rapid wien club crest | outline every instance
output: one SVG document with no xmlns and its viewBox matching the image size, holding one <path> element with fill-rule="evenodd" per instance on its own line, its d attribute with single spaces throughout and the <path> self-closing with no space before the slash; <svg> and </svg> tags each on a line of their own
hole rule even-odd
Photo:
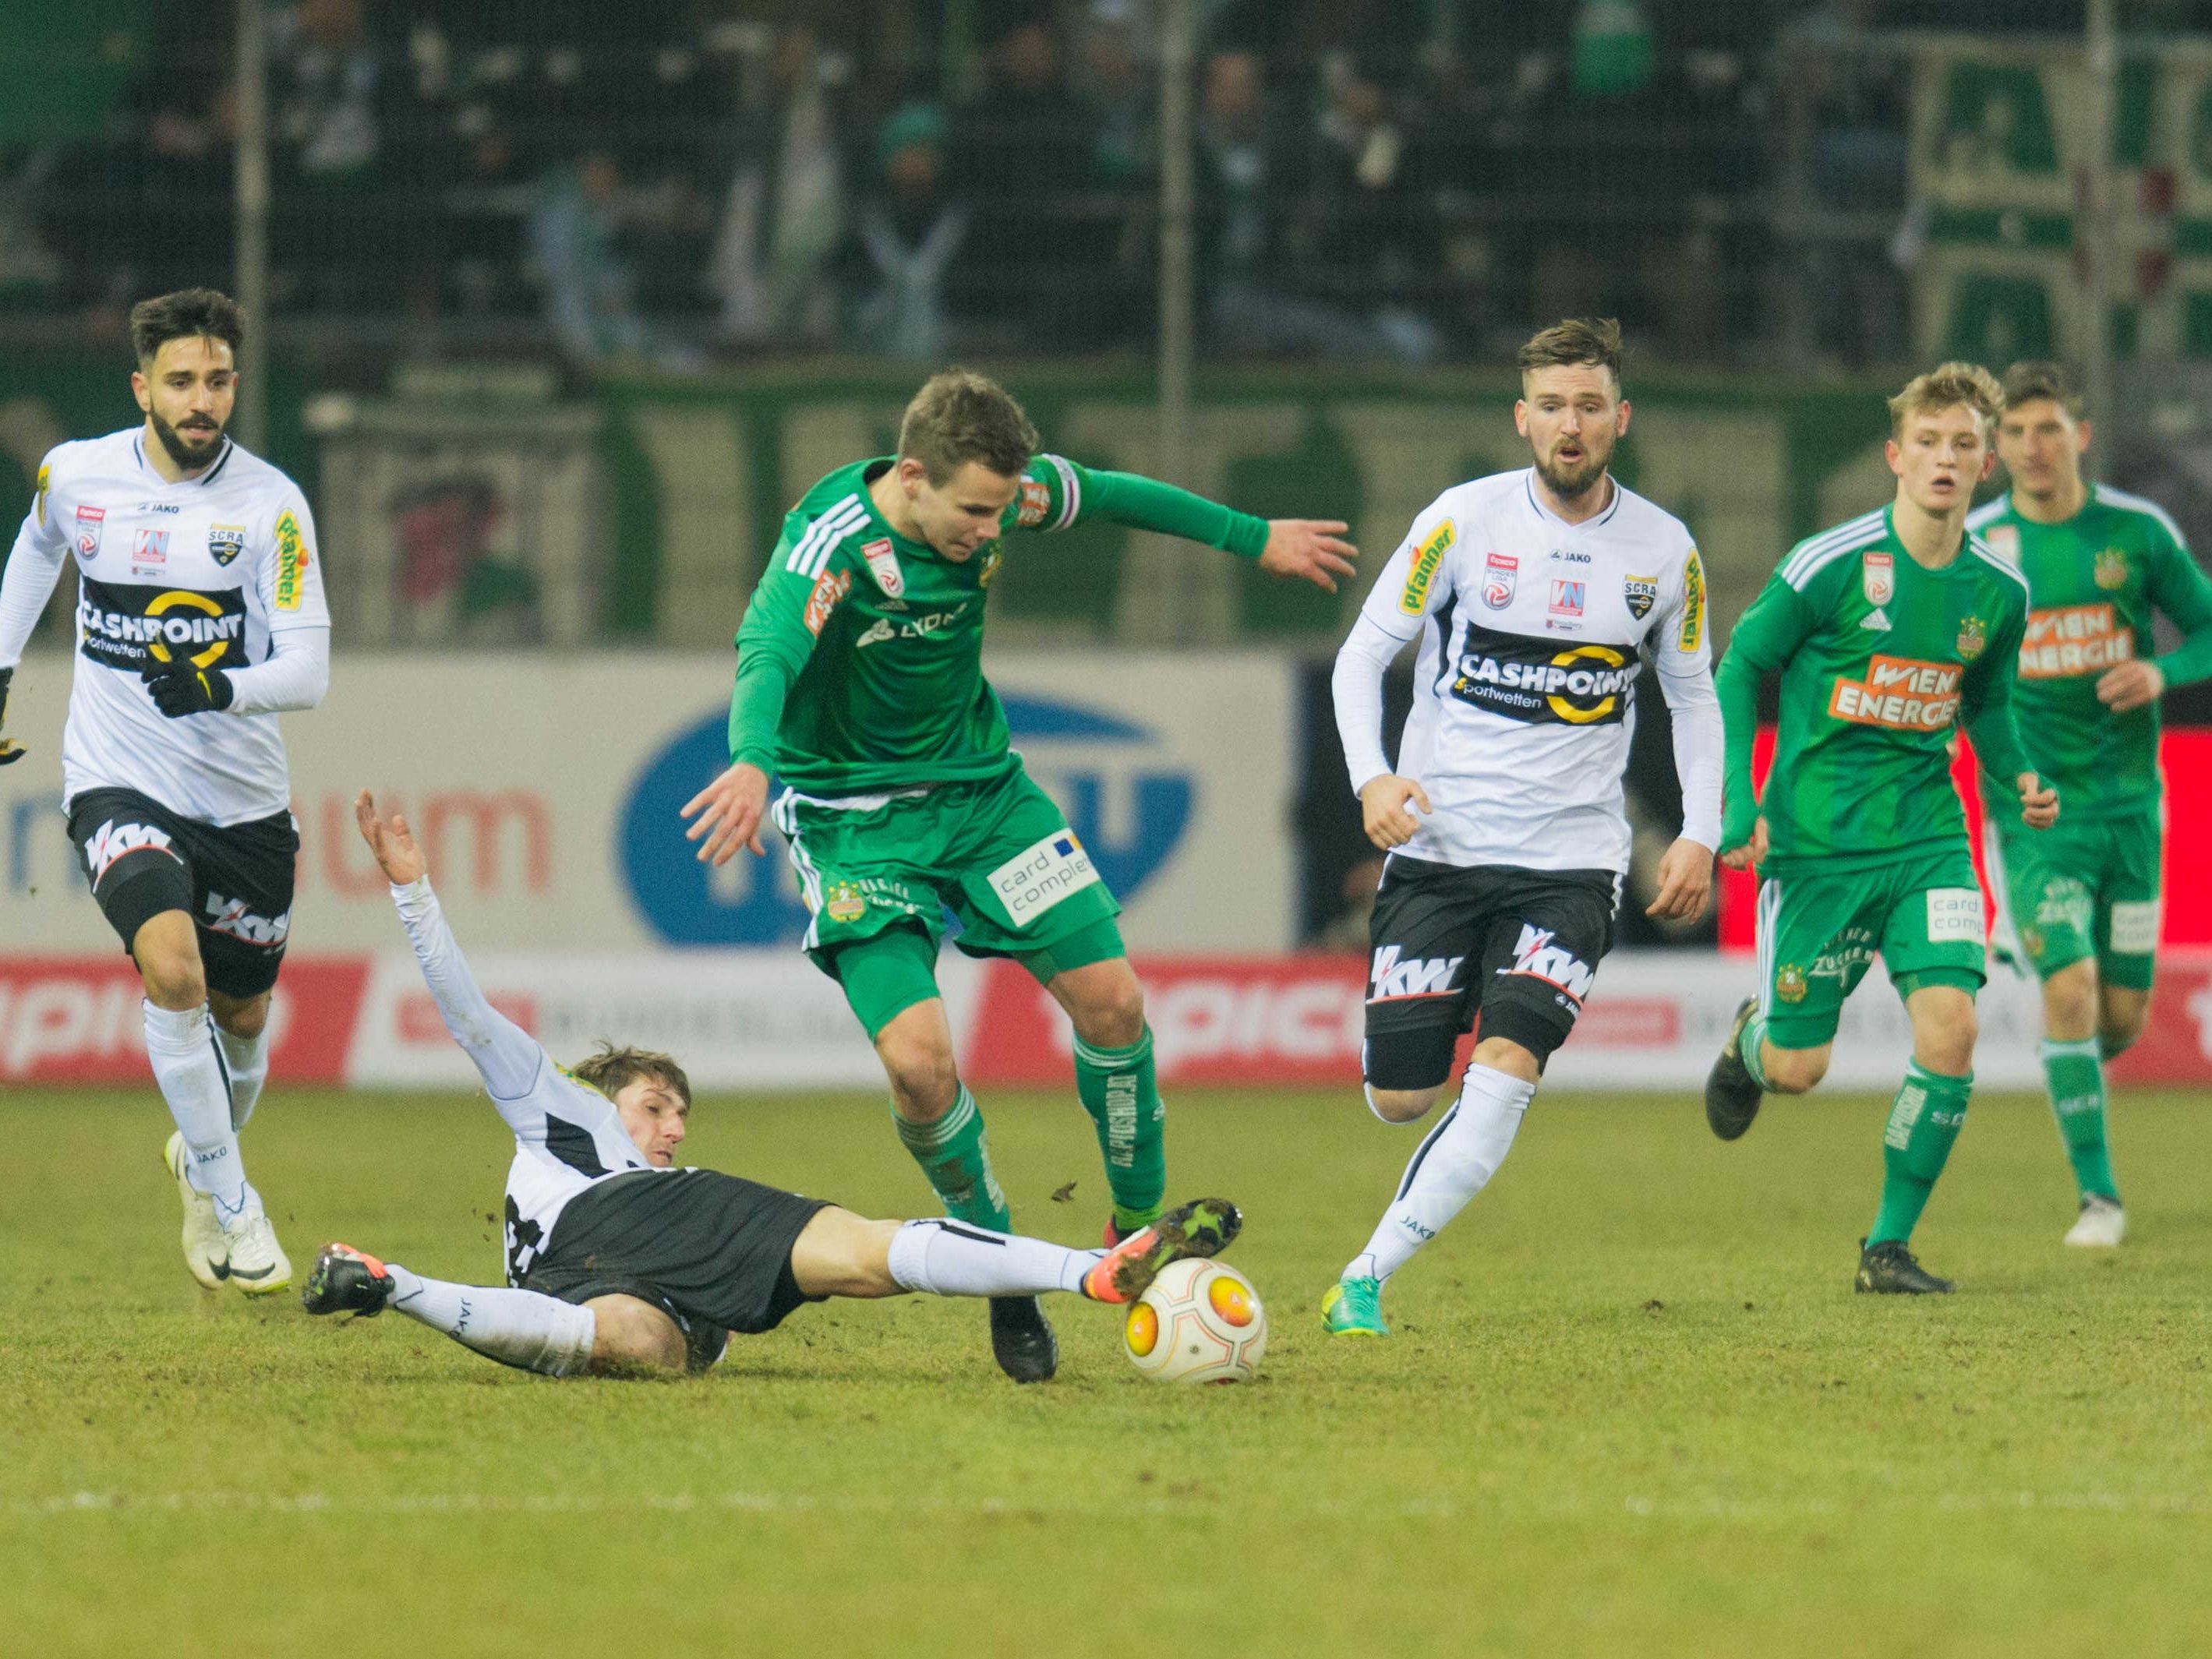
<svg viewBox="0 0 2212 1659">
<path fill-rule="evenodd" d="M 2118 547 L 2109 547 L 2096 554 L 2094 562 L 2094 579 L 2098 588 L 2109 591 L 2117 590 L 2125 586 L 2129 574 L 2128 559 L 2124 550 Z"/>
<path fill-rule="evenodd" d="M 1805 970 L 1800 966 L 1791 963 L 1784 965 L 1776 971 L 1775 991 L 1778 1000 L 1790 1004 L 1802 1001 L 1808 993 L 1808 979 Z"/>
<path fill-rule="evenodd" d="M 1868 603 L 1877 607 L 1885 606 L 1894 596 L 1895 571 L 1893 556 L 1886 552 L 1868 551 L 1863 554 L 1863 590 Z"/>
<path fill-rule="evenodd" d="M 832 921 L 847 924 L 857 921 L 866 913 L 867 901 L 851 883 L 842 882 L 832 885 L 826 896 L 823 909 Z"/>
<path fill-rule="evenodd" d="M 1986 644 L 1986 626 L 1979 617 L 1969 616 L 1962 620 L 1956 641 L 1957 649 L 1962 659 L 1971 663 L 1981 654 Z"/>
</svg>

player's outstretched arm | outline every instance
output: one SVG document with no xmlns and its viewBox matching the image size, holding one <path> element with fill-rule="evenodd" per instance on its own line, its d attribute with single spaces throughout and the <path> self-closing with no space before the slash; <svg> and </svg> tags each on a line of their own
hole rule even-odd
<svg viewBox="0 0 2212 1659">
<path fill-rule="evenodd" d="M 2095 690 L 2101 702 L 2118 714 L 2154 703 L 2167 688 L 2191 684 L 2212 677 L 2212 584 L 2169 520 L 2161 526 L 2166 532 L 2156 539 L 2149 564 L 2148 596 L 2154 606 L 2179 629 L 2184 637 L 2179 646 L 2153 659 L 2136 659 L 2118 665 L 2100 676 Z"/>
<path fill-rule="evenodd" d="M 427 875 L 427 861 L 402 813 L 380 817 L 370 791 L 363 789 L 356 799 L 356 817 L 359 830 L 392 886 L 394 902 L 409 934 L 423 976 L 449 1031 L 475 1063 L 495 1103 L 522 1099 L 534 1085 L 548 1060 L 538 1042 L 490 1005 L 474 979 L 447 924 Z"/>
<path fill-rule="evenodd" d="M 1753 773 L 1759 691 L 1765 675 L 1783 669 L 1813 629 L 1813 610 L 1785 576 L 1786 561 L 1735 625 L 1728 650 L 1713 678 L 1724 728 L 1723 811 L 1718 851 L 1724 866 L 1741 871 L 1765 859 L 1767 846 L 1766 826 L 1759 813 Z"/>
<path fill-rule="evenodd" d="M 1683 804 L 1680 835 L 1660 860 L 1657 890 L 1645 914 L 1663 920 L 1692 921 L 1703 915 L 1711 897 L 1714 855 L 1722 839 L 1723 787 L 1726 754 L 1725 728 L 1712 677 L 1705 582 L 1700 556 L 1693 547 L 1686 555 L 1677 591 L 1651 635 L 1656 671 L 1670 717 L 1674 761 Z"/>
<path fill-rule="evenodd" d="M 1049 492 L 1046 515 L 1051 528 L 1067 528 L 1094 516 L 1133 528 L 1192 540 L 1253 559 L 1270 575 L 1308 580 L 1334 593 L 1339 577 L 1353 575 L 1358 550 L 1344 537 L 1349 526 L 1343 521 L 1287 519 L 1266 521 L 1164 482 L 1135 473 L 1087 469 L 1059 457 L 1042 456 L 1031 465 L 1030 477 Z"/>
<path fill-rule="evenodd" d="M 12 673 L 50 598 L 66 559 L 67 548 L 47 509 L 51 457 L 40 468 L 37 495 L 12 546 L 0 580 L 0 764 L 9 763 L 27 751 L 5 737 L 6 707 Z"/>
</svg>

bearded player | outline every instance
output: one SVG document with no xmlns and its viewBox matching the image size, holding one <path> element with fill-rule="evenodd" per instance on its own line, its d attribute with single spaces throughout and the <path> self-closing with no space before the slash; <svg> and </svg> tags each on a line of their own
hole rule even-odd
<svg viewBox="0 0 2212 1659">
<path fill-rule="evenodd" d="M 1889 404 L 1893 428 L 1885 453 L 1899 485 L 1893 502 L 1792 548 L 1736 627 L 1717 678 L 1729 744 L 1723 859 L 1731 868 L 1759 867 L 1759 994 L 1745 1002 L 1705 1086 L 1709 1125 L 1725 1141 L 1747 1131 L 1766 1092 L 1803 1094 L 1826 1074 L 1844 1001 L 1880 955 L 1911 1019 L 1914 1050 L 1883 1133 L 1884 1176 L 1877 1217 L 1862 1246 L 1855 1289 L 1876 1294 L 1950 1292 L 1954 1283 L 1923 1270 L 1907 1244 L 1961 1128 L 1972 1091 L 1977 995 L 1985 978 L 1985 930 L 1962 807 L 1949 779 L 1949 743 L 1963 726 L 1986 770 L 2017 797 L 2022 823 L 2039 830 L 2057 821 L 2059 796 L 2035 774 L 2018 738 L 2011 699 L 2029 604 L 2026 581 L 1966 529 L 1973 487 L 1995 468 L 1990 433 L 2004 404 L 1997 381 L 1979 366 L 1954 362 L 1913 380 Z M 1771 672 L 1782 677 L 1780 726 L 1764 795 L 1754 797 L 1752 763 L 1760 683 Z"/>
<path fill-rule="evenodd" d="M 298 839 L 278 714 L 315 707 L 327 687 L 329 624 L 308 505 L 289 477 L 228 440 L 243 326 L 234 302 L 210 289 L 190 289 L 141 302 L 130 316 L 141 426 L 55 448 L 40 467 L 37 494 L 0 579 L 0 717 L 15 667 L 65 562 L 79 573 L 76 668 L 62 754 L 70 834 L 94 897 L 141 973 L 148 1059 L 176 1126 L 165 1153 L 184 1205 L 183 1247 L 187 1268 L 203 1285 L 266 1295 L 288 1285 L 291 1269 L 242 1162 L 239 1139 L 266 1079 L 269 1002 L 287 944 Z M 21 752 L 0 738 L 0 762 Z"/>
<path fill-rule="evenodd" d="M 1325 1328 L 1337 1336 L 1385 1336 L 1382 1287 L 1488 1182 L 1509 1152 L 1550 1056 L 1569 1037 L 1610 944 L 1631 848 L 1623 787 L 1644 651 L 1650 651 L 1669 712 L 1682 801 L 1682 832 L 1662 859 L 1650 915 L 1687 921 L 1705 908 L 1720 838 L 1722 731 L 1711 677 L 1702 563 L 1686 526 L 1612 478 L 1608 464 L 1632 414 L 1620 385 L 1620 331 L 1612 320 L 1573 319 L 1540 331 L 1522 347 L 1516 427 L 1533 449 L 1533 466 L 1454 485 L 1422 512 L 1378 580 L 1337 659 L 1332 687 L 1340 738 L 1367 833 L 1389 854 L 1373 913 L 1363 1068 L 1368 1104 L 1386 1124 L 1413 1123 L 1452 1091 L 1456 1100 L 1413 1153 L 1384 1215 L 1322 1302 Z M 1414 702 L 1394 767 L 1382 749 L 1382 676 L 1403 647 L 1419 639 Z M 1449 1088 L 1455 1042 L 1480 1016 L 1480 1036 L 1455 1092 Z"/>
<path fill-rule="evenodd" d="M 1215 1199 L 1182 1206 L 1107 1251 L 1081 1251 L 942 1221 L 884 1222 L 715 1170 L 675 1167 L 691 1105 L 689 1079 L 671 1056 L 629 1048 L 607 1049 L 566 1069 L 483 996 L 447 926 L 404 817 L 381 817 L 366 790 L 356 801 L 356 824 L 386 878 L 429 989 L 451 1035 L 469 1054 L 516 1143 L 506 1194 L 507 1287 L 435 1280 L 337 1243 L 319 1252 L 301 1297 L 309 1313 L 374 1316 L 388 1306 L 488 1358 L 547 1375 L 654 1373 L 702 1369 L 722 1358 L 729 1334 L 769 1331 L 803 1303 L 835 1296 L 877 1299 L 910 1291 L 971 1297 L 1065 1291 L 1115 1304 L 1133 1301 L 1170 1261 L 1218 1254 L 1240 1228 L 1236 1206 Z"/>
<path fill-rule="evenodd" d="M 728 732 L 732 765 L 683 808 L 703 859 L 722 864 L 744 847 L 758 854 L 772 770 L 785 784 L 773 811 L 812 916 L 802 947 L 841 987 L 885 1066 L 896 1129 L 952 1217 L 999 1232 L 1012 1224 L 974 1097 L 961 1081 L 934 969 L 948 907 L 960 920 L 959 950 L 1018 961 L 1071 1016 L 1078 1094 L 1096 1127 L 1113 1200 L 1109 1243 L 1158 1217 L 1165 1185 L 1164 1116 L 1141 991 L 1114 920 L 1120 909 L 1054 801 L 1027 776 L 980 661 L 988 592 L 1018 531 L 1057 532 L 1094 519 L 1200 542 L 1329 589 L 1354 567 L 1342 523 L 1256 519 L 1156 481 L 1037 453 L 1037 434 L 1016 400 L 986 377 L 953 369 L 929 380 L 904 410 L 896 456 L 856 462 L 823 478 L 790 513 L 737 634 L 738 660 Z M 1051 1376 L 1057 1346 L 1034 1297 L 1004 1297 L 990 1304 L 994 1354 L 1018 1382 Z"/>
<path fill-rule="evenodd" d="M 1996 449 L 2009 476 L 2009 490 L 1969 516 L 1968 527 L 2027 576 L 2032 604 L 2014 702 L 2029 757 L 2065 797 L 2065 824 L 2037 836 L 2000 817 L 1985 842 L 2002 917 L 1998 937 L 2018 948 L 2041 981 L 2044 1028 L 2040 1054 L 2062 1141 L 2074 1171 L 2079 1208 L 2067 1244 L 2111 1248 L 2121 1243 L 2126 1224 L 2107 1146 L 2104 1063 L 2140 1038 L 2148 1016 L 2158 944 L 2164 828 L 2157 702 L 2163 690 L 2212 675 L 2212 588 L 2172 519 L 2151 501 L 2083 479 L 2081 463 L 2092 435 L 2075 390 L 2057 364 L 2023 362 L 2008 370 Z M 2152 635 L 2154 614 L 2164 613 L 2185 635 L 2175 650 L 2158 655 Z"/>
</svg>

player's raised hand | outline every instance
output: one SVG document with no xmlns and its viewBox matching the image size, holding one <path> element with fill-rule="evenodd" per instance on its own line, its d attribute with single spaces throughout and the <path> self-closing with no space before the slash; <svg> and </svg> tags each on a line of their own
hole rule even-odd
<svg viewBox="0 0 2212 1659">
<path fill-rule="evenodd" d="M 769 784 L 767 774 L 758 767 L 742 762 L 734 763 L 680 809 L 680 816 L 688 819 L 697 814 L 697 820 L 686 830 L 686 840 L 706 839 L 696 857 L 718 866 L 726 863 L 744 846 L 758 856 L 765 854 L 759 830 L 766 808 Z"/>
<path fill-rule="evenodd" d="M 6 707 L 13 672 L 13 668 L 0 668 L 0 732 L 4 732 Z M 10 763 L 21 758 L 27 750 L 0 734 L 0 765 Z"/>
<path fill-rule="evenodd" d="M 1762 813 L 1756 818 L 1752 836 L 1748 842 L 1724 851 L 1720 854 L 1720 862 L 1729 869 L 1740 872 L 1750 870 L 1765 860 L 1769 848 L 1769 832 L 1766 820 Z"/>
<path fill-rule="evenodd" d="M 1686 838 L 1677 838 L 1662 858 L 1658 871 L 1659 884 L 1656 897 L 1644 912 L 1650 917 L 1675 921 L 1692 921 L 1702 915 L 1710 899 L 1712 884 L 1713 854 L 1710 848 Z"/>
<path fill-rule="evenodd" d="M 2033 772 L 2023 772 L 2015 778 L 2022 807 L 2022 820 L 2031 828 L 2040 830 L 2051 827 L 2059 817 L 2060 804 L 2058 793 Z"/>
<path fill-rule="evenodd" d="M 1273 575 L 1304 579 L 1333 593 L 1337 591 L 1336 577 L 1354 574 L 1358 548 L 1342 538 L 1349 526 L 1341 520 L 1270 520 L 1267 540 L 1258 562 L 1260 568 Z"/>
<path fill-rule="evenodd" d="M 2115 713 L 2126 713 L 2156 702 L 2165 688 L 2166 676 L 2154 662 L 2134 659 L 2104 672 L 2096 684 L 2098 699 Z"/>
<path fill-rule="evenodd" d="M 414 839 L 403 813 L 395 812 L 388 820 L 380 817 L 371 793 L 365 788 L 359 793 L 355 804 L 356 823 L 363 838 L 391 885 L 407 886 L 426 874 L 427 860 Z"/>
<path fill-rule="evenodd" d="M 1411 807 L 1415 802 L 1422 814 L 1434 811 L 1420 784 L 1413 779 L 1386 774 L 1370 781 L 1360 791 L 1364 830 L 1374 846 L 1387 851 L 1406 843 L 1421 827 Z"/>
</svg>

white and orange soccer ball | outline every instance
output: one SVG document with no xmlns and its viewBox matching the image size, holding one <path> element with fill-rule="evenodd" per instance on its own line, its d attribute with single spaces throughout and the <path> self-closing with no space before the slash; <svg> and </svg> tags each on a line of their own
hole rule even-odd
<svg viewBox="0 0 2212 1659">
<path fill-rule="evenodd" d="M 1125 1346 L 1137 1369 L 1157 1380 L 1182 1382 L 1228 1382 L 1250 1380 L 1256 1371 L 1267 1345 L 1267 1320 L 1264 1307 L 1250 1283 L 1233 1268 L 1212 1260 L 1188 1258 L 1167 1265 L 1129 1310 L 1124 1325 Z"/>
</svg>

